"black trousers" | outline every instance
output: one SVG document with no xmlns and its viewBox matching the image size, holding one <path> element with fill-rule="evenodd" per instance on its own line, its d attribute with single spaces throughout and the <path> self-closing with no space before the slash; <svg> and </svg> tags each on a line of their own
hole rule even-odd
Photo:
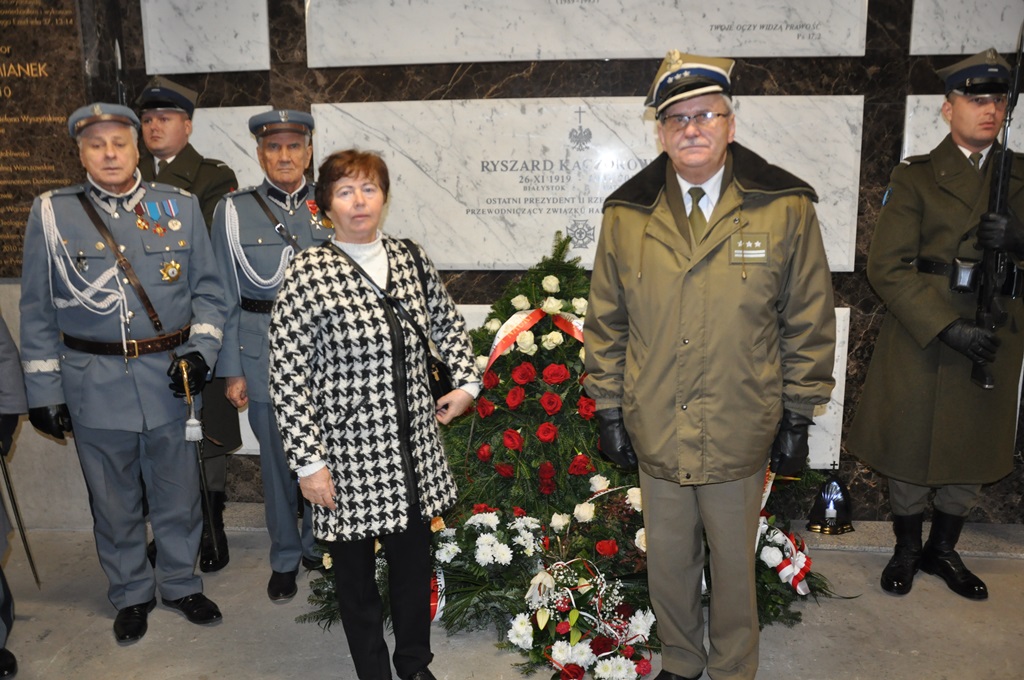
<svg viewBox="0 0 1024 680">
<path fill-rule="evenodd" d="M 429 665 L 433 657 L 430 646 L 430 581 L 432 573 L 429 525 L 421 519 L 418 508 L 414 508 L 410 513 L 408 528 L 403 532 L 378 537 L 388 564 L 388 584 L 392 622 L 395 639 L 394 664 L 400 678 L 406 678 Z M 392 678 L 387 645 L 384 639 L 383 608 L 375 579 L 374 538 L 350 541 L 336 541 L 329 544 L 342 623 L 359 680 L 388 680 Z"/>
</svg>

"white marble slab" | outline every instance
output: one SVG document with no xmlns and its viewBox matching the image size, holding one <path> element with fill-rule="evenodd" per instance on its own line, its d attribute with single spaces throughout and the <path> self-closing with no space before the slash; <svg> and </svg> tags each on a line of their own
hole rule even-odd
<svg viewBox="0 0 1024 680">
<path fill-rule="evenodd" d="M 1018 33 L 1024 18 L 1024 2 L 1020 0 L 914 0 L 912 21 L 910 55 L 952 54 L 973 55 L 992 46 L 1002 53 L 1010 53 L 1016 50 Z"/>
<path fill-rule="evenodd" d="M 196 108 L 193 118 L 193 132 L 189 140 L 202 156 L 221 160 L 234 170 L 240 187 L 260 184 L 265 177 L 256 157 L 256 139 L 249 133 L 248 120 L 254 115 L 271 110 L 271 106 L 250 106 L 242 107 Z"/>
<path fill-rule="evenodd" d="M 670 48 L 692 53 L 741 57 L 861 56 L 865 53 L 867 0 L 735 0 L 725 3 L 690 0 L 521 0 L 509 4 L 490 0 L 406 0 L 386 3 L 375 0 L 307 0 L 307 61 L 310 68 L 363 65 L 581 59 L 661 58 Z"/>
<path fill-rule="evenodd" d="M 480 100 L 331 104 L 312 105 L 318 132 L 314 139 L 316 164 L 331 152 L 352 146 L 382 152 L 393 179 L 385 230 L 424 242 L 439 269 L 527 269 L 548 254 L 556 230 L 574 237 L 574 251 L 588 268 L 592 265 L 603 199 L 659 154 L 653 120 L 643 118 L 642 98 L 624 98 Z M 821 196 L 817 208 L 832 270 L 852 271 L 855 240 L 863 106 L 861 96 L 755 97 L 738 100 L 737 140 L 809 182 Z"/>
<path fill-rule="evenodd" d="M 949 131 L 949 126 L 941 117 L 941 107 L 945 97 L 941 95 L 912 95 L 907 97 L 907 102 L 904 126 L 904 134 L 901 158 L 913 155 L 926 154 L 939 144 Z M 1024 148 L 1024 117 L 1017 115 L 1012 119 L 1010 127 L 1010 148 L 1018 150 Z"/>
<path fill-rule="evenodd" d="M 833 375 L 836 383 L 829 402 L 823 413 L 816 409 L 814 424 L 810 429 L 808 466 L 817 469 L 830 469 L 833 462 L 838 464 L 840 456 L 848 346 L 849 348 L 850 308 L 836 308 L 836 345 Z"/>
<path fill-rule="evenodd" d="M 208 2 L 194 2 L 190 0 L 141 0 L 141 8 L 146 68 L 148 74 L 170 74 L 268 70 L 270 65 L 268 14 L 266 0 L 216 0 Z"/>
</svg>

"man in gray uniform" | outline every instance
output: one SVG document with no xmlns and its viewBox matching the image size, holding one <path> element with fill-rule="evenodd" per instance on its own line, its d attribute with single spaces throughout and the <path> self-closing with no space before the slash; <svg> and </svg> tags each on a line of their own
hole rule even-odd
<svg viewBox="0 0 1024 680">
<path fill-rule="evenodd" d="M 296 576 L 300 562 L 308 569 L 318 568 L 321 563 L 314 550 L 310 509 L 306 506 L 300 530 L 296 521 L 299 500 L 297 480 L 288 465 L 269 396 L 269 351 L 267 339 L 271 307 L 289 261 L 300 250 L 329 239 L 333 231 L 322 224 L 314 199 L 313 186 L 303 176 L 312 158 L 311 136 L 315 125 L 310 114 L 288 110 L 276 110 L 251 117 L 248 127 L 257 140 L 257 156 L 267 179 L 258 187 L 247 187 L 225 197 L 216 209 L 212 234 L 214 251 L 227 287 L 226 300 L 233 304 L 225 329 L 224 345 L 217 367 L 217 375 L 227 377 L 227 398 L 240 409 L 248 405 L 249 422 L 259 442 L 266 521 L 271 538 L 270 558 L 272 573 L 266 592 L 272 601 L 288 600 L 297 593 Z"/>
<path fill-rule="evenodd" d="M 182 395 L 200 393 L 221 344 L 227 306 L 198 201 L 190 193 L 164 185 L 143 183 L 137 169 L 139 119 L 128 107 L 99 103 L 77 109 L 67 121 L 88 177 L 85 183 L 44 193 L 34 201 L 26 227 L 21 305 L 22 357 L 31 423 L 39 430 L 62 440 L 72 428 L 90 499 L 98 557 L 109 582 L 108 597 L 118 611 L 113 627 L 117 641 L 128 644 L 143 637 L 158 589 L 166 606 L 182 612 L 192 623 L 207 624 L 221 620 L 219 608 L 202 594 L 202 583 L 194 568 L 201 532 L 199 472 L 193 448 L 185 439 L 188 410 Z M 140 477 L 145 481 L 150 503 L 150 518 L 158 551 L 155 569 L 148 563 Z"/>
<path fill-rule="evenodd" d="M 140 155 L 139 170 L 144 181 L 156 181 L 187 190 L 198 198 L 207 228 L 211 225 L 216 205 L 225 194 L 237 188 L 237 180 L 233 171 L 222 161 L 202 157 L 189 142 L 197 93 L 161 76 L 155 76 L 147 85 L 137 100 L 145 148 Z M 223 379 L 216 379 L 204 390 L 203 425 L 205 438 L 203 456 L 210 507 L 204 516 L 199 565 L 203 572 L 216 572 L 228 564 L 229 556 L 223 518 L 226 496 L 226 455 L 242 445 L 237 412 L 224 395 L 225 387 Z M 151 544 L 151 553 L 155 552 L 155 546 Z"/>
<path fill-rule="evenodd" d="M 18 424 L 20 414 L 27 412 L 24 382 L 17 348 L 5 323 L 0 316 L 0 456 L 7 456 L 11 449 L 13 436 Z M 15 657 L 6 647 L 7 638 L 14 620 L 14 607 L 13 598 L 2 568 L 0 568 L 0 678 L 11 677 L 17 673 L 17 662 Z M 0 502 L 0 555 L 7 554 L 7 537 L 11 529 L 5 506 Z"/>
</svg>

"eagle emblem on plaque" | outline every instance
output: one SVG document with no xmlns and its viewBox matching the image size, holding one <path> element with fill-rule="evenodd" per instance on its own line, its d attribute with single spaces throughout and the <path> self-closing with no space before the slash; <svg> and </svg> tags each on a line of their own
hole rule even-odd
<svg viewBox="0 0 1024 680">
<path fill-rule="evenodd" d="M 574 149 L 578 151 L 585 151 L 589 146 L 592 139 L 592 133 L 590 129 L 580 125 L 575 129 L 569 131 L 569 140 Z"/>
</svg>

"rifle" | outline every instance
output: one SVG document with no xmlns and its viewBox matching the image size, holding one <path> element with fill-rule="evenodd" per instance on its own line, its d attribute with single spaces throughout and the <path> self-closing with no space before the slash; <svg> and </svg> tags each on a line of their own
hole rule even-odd
<svg viewBox="0 0 1024 680">
<path fill-rule="evenodd" d="M 1021 71 L 1024 64 L 1024 23 L 1022 23 L 1018 36 L 1016 51 L 1016 61 L 1012 73 L 1002 134 L 1002 145 L 993 149 L 993 173 L 988 212 L 1009 216 L 1008 196 L 1013 155 L 1008 146 L 1011 118 L 1021 90 Z M 1005 252 L 985 247 L 981 263 L 981 277 L 976 315 L 976 322 L 979 327 L 995 330 L 1006 322 L 1007 313 L 997 296 L 1003 292 L 1008 282 L 1007 272 L 1012 268 Z M 993 389 L 996 382 L 987 363 L 982 361 L 972 364 L 971 381 L 983 389 Z"/>
</svg>

